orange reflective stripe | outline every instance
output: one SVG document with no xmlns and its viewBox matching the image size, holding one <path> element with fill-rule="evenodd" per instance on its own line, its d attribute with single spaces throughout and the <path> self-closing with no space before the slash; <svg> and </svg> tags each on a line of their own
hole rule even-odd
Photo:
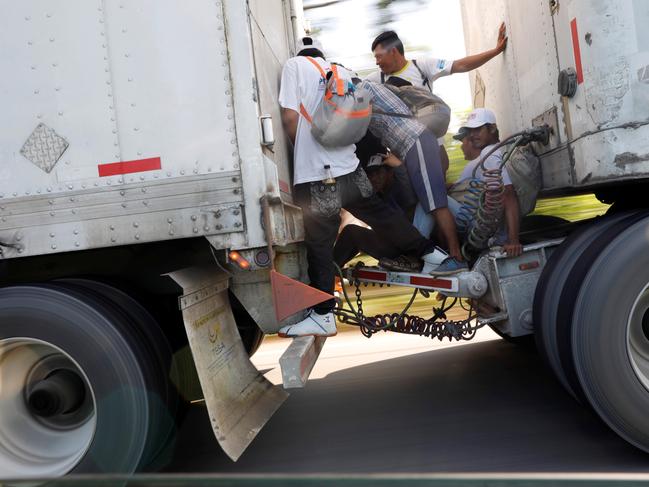
<svg viewBox="0 0 649 487">
<path fill-rule="evenodd" d="M 358 118 L 365 118 L 371 115 L 371 106 L 364 110 L 350 111 L 339 108 L 335 102 L 329 100 L 325 100 L 328 104 L 334 107 L 334 112 L 347 118 L 353 119 Z"/>
<path fill-rule="evenodd" d="M 312 57 L 308 57 L 307 55 L 306 59 L 310 61 L 319 71 L 321 75 L 325 80 L 326 78 L 326 74 L 324 70 L 320 64 L 314 59 Z"/>
<path fill-rule="evenodd" d="M 310 124 L 312 123 L 312 119 L 303 104 L 300 104 L 300 113 Z"/>
<path fill-rule="evenodd" d="M 371 112 L 372 111 L 368 108 L 363 110 L 357 111 L 345 111 L 341 109 L 336 109 L 336 113 L 338 113 L 342 115 L 346 118 L 352 119 L 363 118 L 370 116 Z"/>
<path fill-rule="evenodd" d="M 335 64 L 331 64 L 331 68 L 333 75 L 334 80 L 336 84 L 336 92 L 338 96 L 344 96 L 344 87 L 343 80 L 339 78 L 337 66 Z"/>
</svg>

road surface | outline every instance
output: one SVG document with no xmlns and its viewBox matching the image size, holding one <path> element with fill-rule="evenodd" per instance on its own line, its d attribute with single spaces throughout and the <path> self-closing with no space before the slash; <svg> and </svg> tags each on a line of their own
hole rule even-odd
<svg viewBox="0 0 649 487">
<path fill-rule="evenodd" d="M 649 472 L 649 456 L 630 446 L 613 433 L 592 413 L 574 402 L 544 368 L 536 354 L 499 340 L 490 330 L 481 330 L 476 340 L 470 343 L 449 345 L 423 338 L 384 333 L 367 340 L 357 332 L 346 332 L 328 340 L 306 388 L 294 392 L 236 464 L 232 462 L 219 450 L 212 435 L 204 407 L 196 406 L 188 416 L 180 432 L 176 455 L 167 472 L 262 473 L 390 473 L 411 472 L 432 473 L 507 472 Z M 278 339 L 267 340 L 254 358 L 254 362 L 274 382 L 280 381 L 276 362 L 288 343 Z"/>
</svg>

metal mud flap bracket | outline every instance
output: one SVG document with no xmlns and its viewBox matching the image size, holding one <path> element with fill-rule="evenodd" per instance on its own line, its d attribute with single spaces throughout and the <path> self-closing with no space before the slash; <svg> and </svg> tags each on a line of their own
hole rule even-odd
<svg viewBox="0 0 649 487">
<path fill-rule="evenodd" d="M 228 275 L 216 266 L 203 266 L 184 269 L 168 274 L 184 290 L 179 302 L 189 343 L 203 392 L 211 424 L 217 440 L 227 455 L 234 461 L 238 459 L 265 424 L 289 395 L 282 388 L 274 385 L 265 378 L 250 361 L 239 335 L 228 298 Z"/>
<path fill-rule="evenodd" d="M 510 258 L 498 248 L 492 249 L 479 258 L 474 267 L 486 277 L 488 282 L 488 291 L 480 300 L 482 307 L 479 313 L 479 319 L 484 323 L 494 326 L 502 333 L 512 337 L 528 335 L 534 332 L 533 315 L 533 307 L 534 295 L 539 278 L 552 252 L 559 246 L 563 239 L 555 239 L 525 246 L 521 255 L 514 258 Z"/>
</svg>

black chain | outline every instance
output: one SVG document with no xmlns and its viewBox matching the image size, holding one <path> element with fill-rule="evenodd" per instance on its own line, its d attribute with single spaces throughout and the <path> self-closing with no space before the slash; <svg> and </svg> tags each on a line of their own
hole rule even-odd
<svg viewBox="0 0 649 487">
<path fill-rule="evenodd" d="M 464 304 L 455 297 L 450 305 L 446 306 L 446 296 L 439 308 L 433 307 L 433 316 L 428 319 L 406 314 L 417 294 L 417 290 L 415 290 L 408 304 L 401 313 L 382 314 L 369 317 L 364 314 L 360 279 L 355 278 L 353 282 L 356 299 L 356 310 L 352 305 L 343 284 L 343 294 L 348 308 L 345 308 L 342 300 L 338 300 L 337 305 L 334 312 L 342 323 L 359 326 L 363 335 L 369 338 L 380 331 L 417 335 L 442 340 L 447 338 L 451 341 L 456 340 L 460 341 L 474 338 L 478 329 L 486 325 L 479 322 L 473 326 L 471 322 L 477 319 L 473 307 L 469 305 L 467 318 L 462 320 L 447 320 L 446 313 L 459 301 L 464 309 Z M 343 279 L 342 271 L 338 269 L 342 283 Z M 356 267 L 360 267 L 364 264 L 360 263 Z M 427 292 L 425 297 L 429 296 Z"/>
<path fill-rule="evenodd" d="M 364 318 L 364 314 L 362 304 L 362 292 L 360 288 L 360 281 L 357 277 L 354 281 L 356 301 L 357 307 L 357 313 L 359 316 L 362 321 Z"/>
</svg>

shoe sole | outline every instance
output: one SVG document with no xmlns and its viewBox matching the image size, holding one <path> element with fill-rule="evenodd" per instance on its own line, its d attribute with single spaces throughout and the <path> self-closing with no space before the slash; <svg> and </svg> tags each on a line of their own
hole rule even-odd
<svg viewBox="0 0 649 487">
<path fill-rule="evenodd" d="M 278 337 L 283 338 L 295 338 L 308 336 L 321 337 L 332 337 L 337 335 L 337 331 L 332 334 L 311 334 L 293 335 L 289 335 L 282 333 L 278 333 Z"/>
</svg>

